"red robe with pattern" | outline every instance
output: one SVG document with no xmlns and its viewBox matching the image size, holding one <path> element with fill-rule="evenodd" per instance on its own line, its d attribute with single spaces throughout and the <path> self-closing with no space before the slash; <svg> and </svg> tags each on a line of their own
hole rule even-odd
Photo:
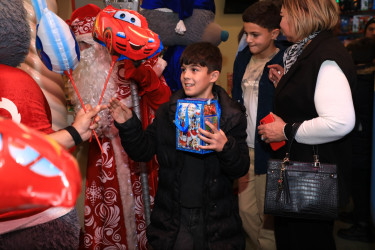
<svg viewBox="0 0 375 250">
<path fill-rule="evenodd" d="M 126 238 L 129 228 L 125 225 L 127 219 L 133 219 L 126 216 L 123 205 L 130 201 L 125 200 L 121 190 L 122 183 L 127 181 L 118 176 L 119 171 L 116 168 L 116 160 L 121 162 L 125 167 L 130 168 L 130 176 L 133 198 L 134 196 L 134 208 L 136 227 L 136 247 L 139 249 L 147 249 L 146 229 L 146 225 L 142 195 L 141 177 L 139 170 L 139 163 L 132 161 L 124 152 L 121 157 L 116 157 L 116 149 L 111 141 L 117 139 L 104 137 L 102 140 L 102 147 L 105 154 L 101 154 L 99 147 L 95 141 L 90 144 L 87 173 L 85 203 L 85 234 L 81 244 L 82 248 L 91 249 L 98 248 L 102 249 L 111 246 L 120 249 L 130 249 L 134 248 Z M 118 88 L 117 92 L 119 100 L 128 98 L 131 94 L 130 85 L 130 81 L 135 81 L 138 86 L 138 93 L 141 98 L 140 104 L 143 126 L 146 127 L 151 123 L 154 118 L 154 112 L 159 105 L 169 100 L 171 92 L 163 77 L 157 76 L 152 67 L 156 62 L 157 58 L 152 58 L 135 68 L 130 60 L 126 60 L 119 66 L 124 65 L 125 70 L 118 70 Z M 158 165 L 155 159 L 147 163 L 150 201 L 152 207 L 157 186 L 158 170 Z"/>
</svg>

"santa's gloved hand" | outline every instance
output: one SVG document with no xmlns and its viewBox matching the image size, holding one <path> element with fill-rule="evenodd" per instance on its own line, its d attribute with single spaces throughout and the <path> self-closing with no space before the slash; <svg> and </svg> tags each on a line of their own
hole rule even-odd
<svg viewBox="0 0 375 250">
<path fill-rule="evenodd" d="M 180 20 L 177 24 L 175 28 L 175 32 L 180 35 L 184 35 L 186 31 L 186 27 L 183 21 L 184 20 Z"/>
</svg>

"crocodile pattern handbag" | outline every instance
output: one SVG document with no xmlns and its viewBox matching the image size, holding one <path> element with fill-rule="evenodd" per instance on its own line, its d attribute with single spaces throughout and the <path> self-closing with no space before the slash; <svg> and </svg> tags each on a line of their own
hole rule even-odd
<svg viewBox="0 0 375 250">
<path fill-rule="evenodd" d="M 304 162 L 290 161 L 289 156 L 291 145 L 289 145 L 288 152 L 283 160 L 278 160 L 270 159 L 268 163 L 264 212 L 266 214 L 271 214 L 276 216 L 300 218 L 311 219 L 335 219 L 338 215 L 338 186 L 337 169 L 335 164 L 328 164 L 320 163 L 319 160 L 316 147 L 314 145 L 314 161 L 310 162 Z M 293 137 L 290 141 L 294 140 L 295 132 Z"/>
</svg>

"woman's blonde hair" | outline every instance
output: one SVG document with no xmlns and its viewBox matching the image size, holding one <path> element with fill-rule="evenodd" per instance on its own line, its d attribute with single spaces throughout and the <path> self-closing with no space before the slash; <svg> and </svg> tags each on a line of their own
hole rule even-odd
<svg viewBox="0 0 375 250">
<path fill-rule="evenodd" d="M 296 35 L 299 39 L 303 39 L 312 33 L 316 31 L 333 30 L 336 25 L 338 24 L 340 11 L 338 4 L 335 0 L 282 0 L 282 6 L 288 14 L 288 22 L 290 26 L 294 28 Z"/>
</svg>

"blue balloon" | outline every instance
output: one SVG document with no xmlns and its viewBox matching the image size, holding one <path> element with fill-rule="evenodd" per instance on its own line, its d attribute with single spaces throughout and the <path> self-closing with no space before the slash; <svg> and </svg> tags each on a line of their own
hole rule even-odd
<svg viewBox="0 0 375 250">
<path fill-rule="evenodd" d="M 48 8 L 47 4 L 45 0 L 32 0 L 31 2 L 34 10 L 37 22 L 37 24 L 39 23 L 42 16 L 43 12 L 44 9 Z"/>
<path fill-rule="evenodd" d="M 39 24 L 37 25 L 36 40 L 36 46 L 38 54 L 45 66 L 52 71 L 62 74 L 67 71 L 74 70 L 78 65 L 80 58 L 80 53 L 78 44 L 74 35 L 67 24 L 59 17 L 49 9 L 45 8 L 41 17 Z"/>
</svg>

